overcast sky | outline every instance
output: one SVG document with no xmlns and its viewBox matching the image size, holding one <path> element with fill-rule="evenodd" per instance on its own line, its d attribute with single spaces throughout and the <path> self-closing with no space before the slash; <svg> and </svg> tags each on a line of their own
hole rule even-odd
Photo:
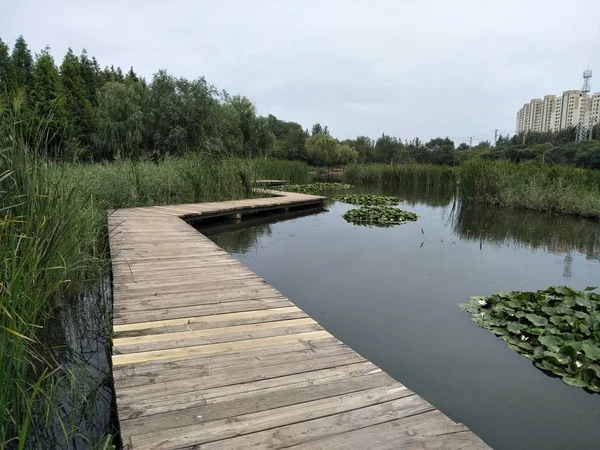
<svg viewBox="0 0 600 450">
<path fill-rule="evenodd" d="M 347 139 L 362 134 L 377 138 L 383 132 L 406 139 L 440 136 L 490 138 L 494 128 L 514 133 L 516 111 L 531 98 L 582 87 L 581 73 L 588 65 L 597 71 L 591 89 L 600 92 L 600 0 L 417 0 L 357 0 L 287 1 L 283 0 L 175 1 L 94 0 L 64 1 L 0 0 L 0 38 L 11 45 L 21 33 L 34 53 L 49 44 L 58 64 L 69 46 L 79 53 L 84 46 L 103 66 L 113 64 L 126 69 L 132 66 L 148 80 L 159 68 L 187 78 L 205 77 L 219 88 L 249 96 L 261 115 L 273 114 L 282 119 L 300 122 L 306 129 L 316 122 L 327 125 L 334 136 Z"/>
</svg>

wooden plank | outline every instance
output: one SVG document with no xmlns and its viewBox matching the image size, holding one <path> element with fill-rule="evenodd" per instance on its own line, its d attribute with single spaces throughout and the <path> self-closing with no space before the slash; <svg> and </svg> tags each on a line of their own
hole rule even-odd
<svg viewBox="0 0 600 450">
<path fill-rule="evenodd" d="M 194 316 L 211 316 L 221 314 L 227 314 L 235 312 L 254 311 L 271 309 L 294 306 L 289 300 L 280 300 L 276 298 L 270 299 L 265 298 L 260 300 L 245 300 L 202 305 L 189 306 L 178 308 L 168 308 L 144 311 L 139 311 L 133 316 L 124 311 L 123 314 L 118 306 L 114 306 L 114 313 L 113 322 L 118 325 L 145 322 L 166 320 L 184 318 Z"/>
<path fill-rule="evenodd" d="M 108 218 L 110 251 L 112 256 L 114 305 L 112 366 L 122 439 L 126 449 L 237 448 L 397 448 L 489 448 L 465 427 L 454 423 L 425 401 L 338 340 L 270 285 L 181 219 L 197 219 L 324 202 L 322 197 L 262 190 L 275 197 L 196 204 L 155 206 L 112 211 Z"/>
<path fill-rule="evenodd" d="M 318 379 L 299 387 L 293 385 L 281 390 L 270 389 L 265 392 L 251 390 L 240 396 L 230 396 L 211 402 L 206 402 L 200 406 L 161 413 L 155 413 L 151 415 L 129 420 L 120 419 L 122 428 L 132 434 L 137 434 L 136 429 L 150 429 L 154 432 L 161 431 L 167 431 L 173 428 L 193 426 L 198 423 L 198 415 L 206 423 L 232 417 L 289 406 L 322 399 L 393 384 L 393 380 L 381 373 L 371 375 L 365 374 L 361 376 L 360 374 L 326 379 L 326 383 L 320 383 Z M 240 397 L 245 400 L 240 402 Z"/>
<path fill-rule="evenodd" d="M 157 420 L 162 421 L 175 414 L 196 416 L 199 408 L 206 413 L 208 404 L 213 411 L 222 411 L 223 417 L 239 415 L 241 410 L 250 412 L 262 409 L 259 404 L 268 403 L 272 409 L 277 401 L 281 406 L 294 403 L 299 403 L 312 399 L 323 398 L 333 392 L 348 392 L 393 383 L 391 379 L 381 372 L 374 373 L 370 363 L 351 361 L 357 356 L 347 355 L 343 358 L 338 358 L 343 364 L 333 368 L 253 381 L 245 381 L 234 384 L 221 385 L 172 394 L 165 396 L 164 391 L 159 395 L 148 397 L 145 391 L 140 392 L 143 397 L 135 397 L 135 409 L 122 408 L 121 420 L 139 417 L 151 417 L 139 423 Z M 127 404 L 133 403 L 125 398 Z M 117 398 L 117 402 L 121 402 L 121 398 Z M 204 413 L 205 418 L 210 417 Z M 164 415 L 171 412 L 170 416 Z"/>
<path fill-rule="evenodd" d="M 142 336 L 148 333 L 156 334 L 183 331 L 186 330 L 197 330 L 264 322 L 275 320 L 282 320 L 307 317 L 307 314 L 294 305 L 289 307 L 280 308 L 261 311 L 255 311 L 225 314 L 213 316 L 190 317 L 161 321 L 137 323 L 126 325 L 115 325 L 113 328 L 113 338 Z"/>
<path fill-rule="evenodd" d="M 230 352 L 208 357 L 188 358 L 168 362 L 150 363 L 116 367 L 113 372 L 115 382 L 120 388 L 159 383 L 194 377 L 203 377 L 220 373 L 226 376 L 234 372 L 244 372 L 257 369 L 270 370 L 270 366 L 279 366 L 292 363 L 298 364 L 308 359 L 313 360 L 335 356 L 351 354 L 361 360 L 362 358 L 345 345 L 341 345 L 333 339 L 333 345 L 322 347 L 317 354 L 313 348 L 308 349 L 303 344 L 278 346 L 248 350 L 241 352 Z"/>
<path fill-rule="evenodd" d="M 186 356 L 193 356 L 218 353 L 224 351 L 253 348 L 269 345 L 274 345 L 291 342 L 296 342 L 305 339 L 329 338 L 331 335 L 325 331 L 316 331 L 312 332 L 283 336 L 278 336 L 216 344 L 204 345 L 168 350 L 160 350 L 133 354 L 119 355 L 113 355 L 113 366 L 117 366 L 127 364 L 134 364 L 139 362 L 164 360 Z"/>
<path fill-rule="evenodd" d="M 272 410 L 263 411 L 237 416 L 234 422 L 228 418 L 205 423 L 199 417 L 196 425 L 184 427 L 177 427 L 164 431 L 153 432 L 148 428 L 146 433 L 131 435 L 123 444 L 130 444 L 134 448 L 153 450 L 158 449 L 166 450 L 182 448 L 220 440 L 227 438 L 275 428 L 331 415 L 404 397 L 408 391 L 405 387 L 385 386 L 293 405 Z"/>
<path fill-rule="evenodd" d="M 194 377 L 192 372 L 183 372 L 184 376 L 175 378 L 171 380 L 156 380 L 144 386 L 120 387 L 117 397 L 120 400 L 134 399 L 138 403 L 146 402 L 145 407 L 155 404 L 165 405 L 172 404 L 179 408 L 181 403 L 186 403 L 198 398 L 202 399 L 204 391 L 213 388 L 258 382 L 265 380 L 276 379 L 276 385 L 289 384 L 290 377 L 303 373 L 302 379 L 315 379 L 321 377 L 328 376 L 331 369 L 339 369 L 344 366 L 353 365 L 349 370 L 359 371 L 360 373 L 369 372 L 379 373 L 378 368 L 355 353 L 341 353 L 302 361 L 297 361 L 268 366 L 269 370 L 265 372 L 262 366 L 247 368 L 242 365 L 236 365 L 221 369 L 216 369 L 210 374 L 205 374 L 200 378 Z M 297 377 L 291 379 L 296 381 Z"/>
<path fill-rule="evenodd" d="M 286 448 L 305 443 L 311 443 L 312 448 L 319 448 L 314 441 L 334 435 L 400 419 L 434 410 L 434 408 L 421 398 L 406 390 L 406 396 L 398 399 L 332 415 L 326 417 L 293 424 L 259 432 L 205 444 L 201 447 L 206 450 L 244 450 L 250 448 Z M 345 440 L 340 448 L 347 448 L 352 445 L 351 441 Z"/>
<path fill-rule="evenodd" d="M 173 349 L 181 349 L 196 346 L 231 342 L 285 335 L 294 335 L 323 330 L 312 318 L 255 324 L 219 329 L 219 333 L 214 331 L 217 329 L 191 331 L 179 333 L 174 333 L 118 339 L 113 343 L 113 354 L 117 355 Z M 173 335 L 177 336 L 173 339 Z"/>
<path fill-rule="evenodd" d="M 471 433 L 462 425 L 454 423 L 438 411 L 434 410 L 404 418 L 338 434 L 322 439 L 289 447 L 298 450 L 311 450 L 317 448 L 323 450 L 336 450 L 342 448 L 365 449 L 387 449 L 392 450 L 401 448 L 420 449 L 458 450 L 468 448 L 488 448 L 481 440 Z"/>
</svg>

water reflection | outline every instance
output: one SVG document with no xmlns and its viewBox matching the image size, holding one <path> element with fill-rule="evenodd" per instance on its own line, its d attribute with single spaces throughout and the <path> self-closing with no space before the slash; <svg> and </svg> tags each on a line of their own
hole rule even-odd
<svg viewBox="0 0 600 450">
<path fill-rule="evenodd" d="M 244 254 L 256 246 L 261 236 L 272 236 L 271 225 L 277 223 L 305 216 L 321 214 L 325 212 L 322 207 L 299 210 L 285 214 L 271 214 L 259 217 L 253 217 L 245 218 L 240 221 L 209 225 L 197 224 L 195 227 L 208 237 L 219 235 L 218 243 L 222 247 L 233 253 Z M 329 199 L 327 203 L 333 203 Z"/>
<path fill-rule="evenodd" d="M 111 418 L 113 397 L 110 359 L 111 291 L 109 278 L 104 278 L 101 282 L 95 283 L 79 294 L 67 299 L 57 319 L 51 322 L 44 340 L 46 344 L 46 357 L 56 369 L 47 390 L 54 397 L 55 411 L 49 411 L 49 424 L 43 414 L 37 418 L 40 422 L 33 425 L 35 443 L 31 443 L 31 448 L 76 450 L 94 448 L 107 441 L 110 434 L 115 434 Z"/>
<path fill-rule="evenodd" d="M 527 247 L 534 249 L 540 248 L 555 253 L 565 254 L 572 260 L 571 251 L 576 251 L 585 255 L 587 260 L 597 260 L 600 253 L 600 225 L 596 222 L 569 216 L 550 214 L 543 214 L 529 211 L 500 208 L 483 205 L 467 204 L 463 206 L 457 201 L 451 217 L 454 233 L 464 240 L 490 243 L 496 245 L 509 245 Z"/>
</svg>

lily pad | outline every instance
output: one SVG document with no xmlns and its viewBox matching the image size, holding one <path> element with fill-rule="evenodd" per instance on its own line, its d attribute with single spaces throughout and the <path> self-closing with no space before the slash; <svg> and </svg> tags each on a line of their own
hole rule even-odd
<svg viewBox="0 0 600 450">
<path fill-rule="evenodd" d="M 402 201 L 397 197 L 379 195 L 365 194 L 348 194 L 334 197 L 334 200 L 354 205 L 367 206 L 392 206 L 396 205 Z"/>
<path fill-rule="evenodd" d="M 559 377 L 567 384 L 578 387 L 582 387 L 593 392 L 600 392 L 600 295 L 589 290 L 578 291 L 566 286 L 557 286 L 534 292 L 501 292 L 487 297 L 477 296 L 469 297 L 469 303 L 458 305 L 464 310 L 472 314 L 477 324 L 489 330 L 502 340 L 512 349 L 532 360 L 535 366 L 546 372 L 550 372 Z"/>
<path fill-rule="evenodd" d="M 365 206 L 347 212 L 342 216 L 348 222 L 359 225 L 368 225 L 382 227 L 397 225 L 412 221 L 416 221 L 418 217 L 415 213 L 388 206 Z"/>
</svg>

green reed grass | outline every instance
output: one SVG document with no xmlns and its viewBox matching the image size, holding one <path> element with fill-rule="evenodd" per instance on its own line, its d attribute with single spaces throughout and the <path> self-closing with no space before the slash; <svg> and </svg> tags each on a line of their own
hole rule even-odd
<svg viewBox="0 0 600 450">
<path fill-rule="evenodd" d="M 600 217 L 600 171 L 555 165 L 535 164 L 516 164 L 505 161 L 472 160 L 463 164 L 459 171 L 459 192 L 461 199 L 501 206 L 577 215 L 585 217 Z"/>
<path fill-rule="evenodd" d="M 363 185 L 387 187 L 412 186 L 452 186 L 456 180 L 456 169 L 452 167 L 421 164 L 396 164 L 392 165 L 380 164 L 350 164 L 344 168 L 344 179 L 349 183 L 355 185 Z"/>
</svg>

